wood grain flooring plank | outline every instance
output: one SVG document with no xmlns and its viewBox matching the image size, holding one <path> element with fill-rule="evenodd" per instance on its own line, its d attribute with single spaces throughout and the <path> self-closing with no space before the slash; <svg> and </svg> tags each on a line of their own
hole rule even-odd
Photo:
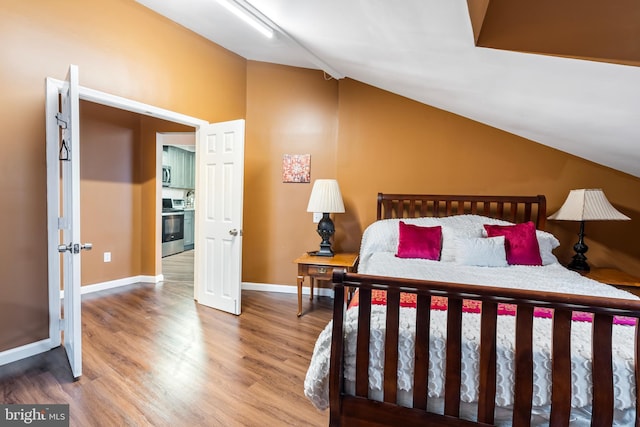
<svg viewBox="0 0 640 427">
<path fill-rule="evenodd" d="M 329 413 L 316 410 L 303 394 L 303 383 L 316 339 L 331 317 L 331 298 L 319 297 L 311 302 L 312 310 L 297 318 L 297 295 L 254 291 L 242 291 L 242 315 L 236 316 L 198 305 L 193 298 L 193 250 L 163 259 L 164 282 L 157 284 L 145 283 L 84 295 L 82 305 L 83 341 L 83 376 L 77 381 L 73 381 L 63 348 L 59 347 L 43 354 L 0 367 L 0 398 L 3 403 L 69 403 L 71 426 L 327 426 Z"/>
</svg>

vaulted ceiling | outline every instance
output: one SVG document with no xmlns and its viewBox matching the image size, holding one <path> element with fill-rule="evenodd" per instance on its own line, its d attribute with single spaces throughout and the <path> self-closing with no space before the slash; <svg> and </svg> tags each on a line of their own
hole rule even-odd
<svg viewBox="0 0 640 427">
<path fill-rule="evenodd" d="M 267 39 L 214 0 L 135 0 L 140 3 L 247 59 L 322 70 L 334 78 L 347 77 L 480 122 L 630 174 L 640 178 L 640 2 L 636 0 L 531 0 L 527 1 L 495 0 L 319 0 L 234 0 L 276 30 L 274 37 Z"/>
</svg>

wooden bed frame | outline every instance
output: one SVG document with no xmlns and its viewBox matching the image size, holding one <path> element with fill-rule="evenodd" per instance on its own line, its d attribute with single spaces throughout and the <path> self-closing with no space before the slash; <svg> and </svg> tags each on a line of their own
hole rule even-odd
<svg viewBox="0 0 640 427">
<path fill-rule="evenodd" d="M 496 385 L 496 331 L 498 302 L 517 305 L 513 426 L 529 426 L 531 418 L 533 387 L 532 327 L 534 307 L 554 308 L 553 326 L 551 426 L 568 426 L 571 407 L 570 334 L 572 311 L 594 312 L 593 327 L 593 354 L 592 365 L 593 379 L 592 426 L 612 426 L 614 397 L 611 342 L 613 315 L 619 315 L 640 318 L 640 302 L 635 301 L 522 290 L 374 276 L 336 272 L 332 278 L 335 290 L 329 388 L 331 426 L 404 426 L 445 425 L 449 426 L 494 425 Z M 378 218 L 454 215 L 464 213 L 471 213 L 518 222 L 533 220 L 541 229 L 544 224 L 546 209 L 544 196 L 514 197 L 378 194 Z M 479 394 L 477 422 L 460 419 L 462 299 L 482 301 Z M 428 345 L 429 341 L 430 304 L 432 295 L 448 297 L 444 415 L 427 412 Z M 414 388 L 423 392 L 414 393 L 412 409 L 397 405 L 398 332 L 400 292 L 417 293 Z M 386 345 L 384 367 L 384 403 L 368 399 L 368 371 L 371 301 L 371 291 L 376 289 L 387 290 Z M 355 395 L 345 394 L 343 382 L 343 325 L 346 307 L 345 290 L 360 289 L 357 339 Z M 640 380 L 638 329 L 636 325 L 635 375 L 636 383 Z M 636 407 L 640 407 L 640 393 L 636 393 Z M 636 426 L 640 426 L 640 414 L 636 413 Z"/>
</svg>

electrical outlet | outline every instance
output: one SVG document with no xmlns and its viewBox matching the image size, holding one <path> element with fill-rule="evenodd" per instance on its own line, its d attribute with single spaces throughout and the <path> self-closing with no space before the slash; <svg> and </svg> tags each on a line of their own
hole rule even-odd
<svg viewBox="0 0 640 427">
<path fill-rule="evenodd" d="M 111 252 L 104 252 L 104 263 L 111 262 Z"/>
<path fill-rule="evenodd" d="M 313 223 L 319 223 L 323 216 L 323 213 L 319 213 L 315 212 L 313 214 Z"/>
</svg>

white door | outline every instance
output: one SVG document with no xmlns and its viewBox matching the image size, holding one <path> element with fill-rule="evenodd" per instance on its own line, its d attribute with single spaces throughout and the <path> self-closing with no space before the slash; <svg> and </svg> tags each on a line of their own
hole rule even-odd
<svg viewBox="0 0 640 427">
<path fill-rule="evenodd" d="M 80 245 L 80 211 L 79 100 L 78 67 L 71 64 L 65 83 L 56 90 L 52 89 L 53 82 L 47 79 L 47 169 L 49 232 L 49 260 L 50 264 L 49 285 L 54 292 L 50 292 L 50 298 L 60 298 L 54 293 L 56 289 L 64 291 L 64 308 L 61 325 L 64 336 L 64 346 L 74 378 L 80 377 L 82 373 L 81 334 L 80 250 L 92 248 L 90 244 Z M 58 104 L 58 93 L 60 97 L 59 109 L 52 107 Z M 57 266 L 63 268 L 61 273 Z M 53 338 L 54 342 L 59 338 Z"/>
<path fill-rule="evenodd" d="M 242 227 L 244 159 L 244 120 L 233 121 L 200 126 L 197 131 L 196 170 L 196 190 L 195 287 L 196 298 L 200 304 L 235 314 L 241 313 Z"/>
</svg>

